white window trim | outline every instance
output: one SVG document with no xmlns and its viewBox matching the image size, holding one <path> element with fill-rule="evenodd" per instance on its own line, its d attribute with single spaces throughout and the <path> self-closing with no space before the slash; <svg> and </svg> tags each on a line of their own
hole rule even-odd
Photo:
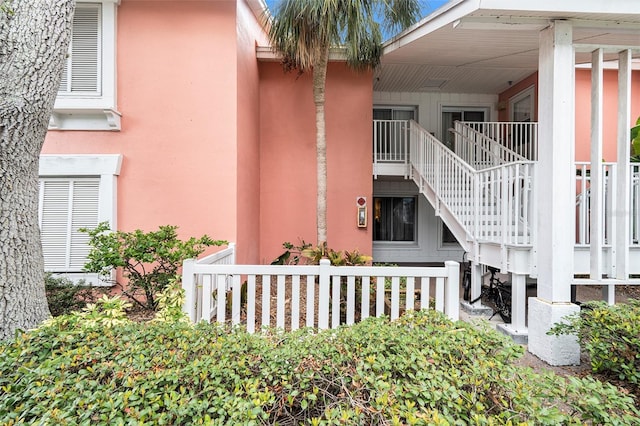
<svg viewBox="0 0 640 426">
<path fill-rule="evenodd" d="M 101 17 L 101 57 L 99 74 L 101 75 L 101 96 L 71 95 L 59 95 L 56 99 L 48 130 L 109 130 L 118 131 L 121 127 L 120 120 L 121 114 L 117 111 L 116 92 L 116 44 L 117 10 L 120 0 L 82 0 L 81 3 L 98 3 L 102 4 Z"/>
<path fill-rule="evenodd" d="M 117 177 L 120 173 L 123 156 L 119 154 L 90 155 L 41 155 L 39 163 L 39 176 L 43 178 L 48 177 L 100 177 L 99 187 L 98 222 L 108 222 L 112 230 L 117 229 Z M 67 274 L 61 274 L 74 281 L 82 279 L 94 285 L 112 285 L 113 276 L 104 281 L 96 274 L 84 273 L 71 273 Z"/>
</svg>

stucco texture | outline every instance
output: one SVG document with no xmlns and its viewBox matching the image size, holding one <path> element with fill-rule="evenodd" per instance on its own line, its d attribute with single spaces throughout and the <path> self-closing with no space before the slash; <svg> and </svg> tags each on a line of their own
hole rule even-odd
<svg viewBox="0 0 640 426">
<path fill-rule="evenodd" d="M 268 262 L 282 252 L 281 244 L 286 241 L 298 243 L 301 239 L 316 244 L 316 147 L 315 111 L 310 74 L 299 75 L 295 72 L 285 74 L 280 64 L 275 62 L 262 62 L 260 66 L 260 123 L 261 145 L 260 196 L 261 202 L 260 221 L 261 261 Z M 336 250 L 359 250 L 367 255 L 372 253 L 371 227 L 358 229 L 356 219 L 356 198 L 363 195 L 372 205 L 372 79 L 370 73 L 359 73 L 348 69 L 344 63 L 331 63 L 329 67 L 326 94 L 327 182 L 327 200 L 328 246 Z M 369 205 L 368 214 L 370 224 L 371 210 Z"/>
</svg>

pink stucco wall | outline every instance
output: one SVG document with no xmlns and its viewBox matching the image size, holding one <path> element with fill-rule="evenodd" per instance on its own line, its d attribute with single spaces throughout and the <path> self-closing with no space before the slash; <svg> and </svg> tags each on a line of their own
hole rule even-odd
<svg viewBox="0 0 640 426">
<path fill-rule="evenodd" d="M 281 244 L 286 241 L 296 243 L 301 239 L 316 244 L 316 179 L 315 114 L 310 75 L 297 76 L 296 72 L 284 74 L 280 63 L 264 62 L 260 65 L 260 96 L 261 168 L 260 253 L 262 262 L 269 262 L 282 252 Z M 328 168 L 328 246 L 337 250 L 350 250 L 357 249 L 366 254 L 372 254 L 371 228 L 357 229 L 356 216 L 356 197 L 365 196 L 372 205 L 372 82 L 370 73 L 359 74 L 347 69 L 343 63 L 332 63 L 329 68 L 326 97 L 326 120 Z"/>
<path fill-rule="evenodd" d="M 124 156 L 121 174 L 118 180 L 118 228 L 124 230 L 139 228 L 149 230 L 163 224 L 176 224 L 182 237 L 208 233 L 211 237 L 241 242 L 247 256 L 257 260 L 258 244 L 247 236 L 251 233 L 257 234 L 258 215 L 256 209 L 258 194 L 257 150 L 258 132 L 258 73 L 251 33 L 257 30 L 256 22 L 247 24 L 239 43 L 236 15 L 240 7 L 244 19 L 253 18 L 242 0 L 239 7 L 235 1 L 182 1 L 178 2 L 123 0 L 118 8 L 117 45 L 117 72 L 118 108 L 122 115 L 122 128 L 120 132 L 50 131 L 42 153 L 51 154 L 119 153 Z"/>
<path fill-rule="evenodd" d="M 576 129 L 575 133 L 576 141 L 576 150 L 575 155 L 576 161 L 589 161 L 590 155 L 591 88 L 591 71 L 587 69 L 577 69 L 576 74 Z M 604 128 L 603 137 L 603 152 L 605 161 L 616 162 L 617 114 L 618 86 L 616 70 L 605 70 L 603 75 L 604 87 L 603 124 Z M 511 98 L 532 85 L 537 86 L 537 74 L 536 72 L 499 95 L 499 101 L 508 107 L 499 112 L 499 121 L 509 121 L 508 103 Z M 632 108 L 629 128 L 640 117 L 640 71 L 632 71 Z M 537 96 L 536 98 L 536 111 L 537 109 Z"/>
<path fill-rule="evenodd" d="M 589 161 L 590 155 L 591 85 L 591 70 L 577 70 L 576 75 L 576 161 Z M 603 124 L 604 128 L 603 137 L 603 152 L 605 161 L 616 162 L 617 118 L 618 86 L 617 82 L 618 74 L 616 70 L 605 70 L 603 78 L 604 86 Z M 632 71 L 632 105 L 630 128 L 640 115 L 640 71 Z"/>
<path fill-rule="evenodd" d="M 260 153 L 259 144 L 260 140 L 259 129 L 259 78 L 258 63 L 256 59 L 256 42 L 262 45 L 266 44 L 264 37 L 255 40 L 262 34 L 260 25 L 255 16 L 244 1 L 239 1 L 237 8 L 237 116 L 237 195 L 237 225 L 236 238 L 238 250 L 237 263 L 257 263 L 259 259 L 259 240 L 260 224 L 259 220 L 260 204 Z"/>
</svg>

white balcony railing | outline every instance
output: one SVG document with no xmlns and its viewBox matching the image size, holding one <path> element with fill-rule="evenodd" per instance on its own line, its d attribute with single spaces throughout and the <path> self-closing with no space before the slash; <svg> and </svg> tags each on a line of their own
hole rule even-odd
<svg viewBox="0 0 640 426">
<path fill-rule="evenodd" d="M 591 241 L 591 213 L 592 197 L 590 171 L 590 163 L 584 162 L 576 162 L 576 245 L 589 245 Z M 613 212 L 614 200 L 614 191 L 610 190 L 613 186 L 618 168 L 616 163 L 602 162 L 603 188 L 603 199 L 601 216 L 604 220 L 601 237 L 604 245 L 609 245 L 613 234 L 614 218 Z M 640 246 L 640 163 L 630 163 L 630 170 L 631 181 L 630 190 L 630 203 L 629 210 L 630 226 L 629 245 L 634 246 Z"/>
<path fill-rule="evenodd" d="M 373 168 L 375 177 L 380 174 L 389 175 L 400 175 L 408 177 L 409 163 L 409 122 L 406 120 L 373 120 Z"/>
</svg>

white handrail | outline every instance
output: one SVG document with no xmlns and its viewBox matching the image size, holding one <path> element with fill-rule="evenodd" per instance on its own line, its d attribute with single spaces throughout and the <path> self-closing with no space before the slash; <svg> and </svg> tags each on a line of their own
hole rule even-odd
<svg viewBox="0 0 640 426">
<path fill-rule="evenodd" d="M 527 161 L 527 158 L 504 146 L 469 125 L 475 123 L 467 123 L 456 121 L 454 124 L 455 128 L 450 130 L 455 134 L 455 153 L 476 169 L 482 169 L 507 163 L 519 161 Z"/>
<path fill-rule="evenodd" d="M 185 261 L 183 269 L 183 284 L 187 293 L 185 309 L 192 321 L 212 321 L 244 325 L 248 332 L 253 332 L 263 326 L 272 326 L 293 330 L 299 328 L 301 324 L 322 329 L 337 327 L 342 324 L 350 324 L 373 315 L 377 316 L 388 315 L 392 320 L 397 318 L 403 310 L 426 309 L 434 302 L 435 309 L 445 313 L 450 319 L 457 320 L 459 315 L 459 263 L 450 261 L 443 267 L 387 267 L 369 266 L 343 267 L 331 266 L 325 258 L 317 265 L 235 265 L 201 264 L 192 259 Z M 203 290 L 197 297 L 192 284 L 202 281 Z M 231 286 L 227 288 L 220 284 L 231 280 Z M 192 305 L 202 305 L 201 311 Z"/>
<path fill-rule="evenodd" d="M 469 127 L 486 136 L 498 144 L 530 161 L 536 161 L 538 157 L 538 122 L 465 122 L 464 124 Z"/>
<path fill-rule="evenodd" d="M 478 171 L 415 122 L 411 120 L 411 164 L 414 172 L 413 177 L 419 188 L 424 181 L 432 188 L 442 206 L 446 207 L 472 239 L 516 245 L 532 245 L 533 180 L 534 162 L 528 161 L 521 161 L 491 167 Z"/>
</svg>

